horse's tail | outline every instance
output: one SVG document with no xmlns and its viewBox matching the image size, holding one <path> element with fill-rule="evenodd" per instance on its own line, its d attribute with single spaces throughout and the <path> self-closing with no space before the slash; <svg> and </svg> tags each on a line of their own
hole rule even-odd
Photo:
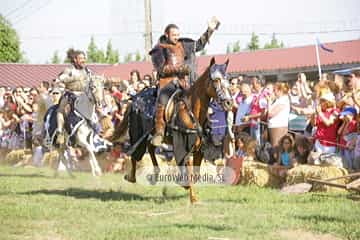
<svg viewBox="0 0 360 240">
<path fill-rule="evenodd" d="M 114 133 L 112 138 L 112 142 L 123 142 L 123 138 L 127 133 L 129 126 L 129 117 L 131 110 L 131 103 L 127 105 L 127 108 L 124 114 L 123 120 L 115 125 Z"/>
</svg>

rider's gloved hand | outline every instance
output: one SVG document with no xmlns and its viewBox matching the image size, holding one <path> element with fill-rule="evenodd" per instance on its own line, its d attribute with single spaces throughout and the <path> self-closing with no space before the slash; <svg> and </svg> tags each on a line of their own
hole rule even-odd
<svg viewBox="0 0 360 240">
<path fill-rule="evenodd" d="M 220 24 L 220 23 L 219 19 L 215 16 L 213 16 L 208 22 L 208 28 L 213 31 L 218 29 L 218 28 Z"/>
</svg>

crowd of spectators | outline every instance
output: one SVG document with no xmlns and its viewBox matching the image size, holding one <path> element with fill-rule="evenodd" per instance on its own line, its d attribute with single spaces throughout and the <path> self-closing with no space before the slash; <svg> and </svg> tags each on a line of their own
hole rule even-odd
<svg viewBox="0 0 360 240">
<path fill-rule="evenodd" d="M 248 77 L 234 77 L 230 79 L 230 86 L 235 105 L 235 133 L 236 151 L 239 156 L 246 156 L 246 145 L 256 140 L 256 149 L 251 157 L 285 169 L 291 168 L 299 164 L 307 164 L 309 155 L 315 152 L 319 155 L 330 157 L 338 157 L 342 159 L 343 166 L 350 171 L 360 171 L 360 127 L 359 120 L 360 98 L 360 71 L 356 70 L 346 75 L 338 75 L 330 73 L 323 74 L 319 81 L 307 81 L 305 73 L 298 73 L 296 81 L 280 82 L 264 82 L 258 76 Z M 245 142 L 238 139 L 244 139 L 244 133 L 249 136 Z"/>
</svg>

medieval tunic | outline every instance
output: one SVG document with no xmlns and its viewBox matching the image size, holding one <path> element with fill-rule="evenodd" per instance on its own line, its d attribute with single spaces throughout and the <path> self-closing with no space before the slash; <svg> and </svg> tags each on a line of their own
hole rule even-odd
<svg viewBox="0 0 360 240">
<path fill-rule="evenodd" d="M 83 92 L 86 85 L 86 81 L 88 81 L 89 76 L 90 72 L 87 68 L 79 69 L 78 69 L 73 66 L 69 67 L 67 67 L 58 77 L 61 83 L 65 84 L 65 89 L 68 90 L 72 92 Z"/>
</svg>

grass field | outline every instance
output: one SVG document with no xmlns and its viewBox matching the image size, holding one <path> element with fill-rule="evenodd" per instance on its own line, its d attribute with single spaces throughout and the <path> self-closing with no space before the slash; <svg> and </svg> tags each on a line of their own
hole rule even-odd
<svg viewBox="0 0 360 240">
<path fill-rule="evenodd" d="M 53 178 L 53 172 L 48 169 L 22 168 L 13 168 L 0 166 L 0 239 L 53 239 L 57 240 L 72 239 L 76 240 L 85 239 L 210 239 L 321 239 L 360 239 L 360 202 L 355 200 L 360 196 L 348 193 L 311 193 L 300 195 L 283 195 L 278 190 L 261 188 L 250 186 L 216 186 L 198 187 L 197 192 L 203 204 L 193 206 L 189 204 L 187 192 L 179 187 L 168 188 L 165 195 L 163 187 L 144 186 L 125 182 L 121 175 L 106 175 L 97 179 L 86 173 L 76 173 L 76 179 L 71 179 L 63 172 L 58 179 Z"/>
</svg>

